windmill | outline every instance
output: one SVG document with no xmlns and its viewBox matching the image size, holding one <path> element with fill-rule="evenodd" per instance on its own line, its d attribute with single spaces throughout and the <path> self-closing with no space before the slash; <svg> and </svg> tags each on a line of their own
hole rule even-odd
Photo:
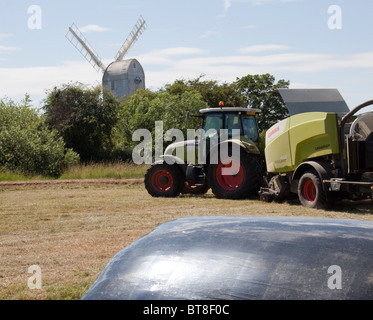
<svg viewBox="0 0 373 320">
<path fill-rule="evenodd" d="M 134 44 L 145 30 L 147 26 L 145 20 L 141 17 L 140 17 L 130 34 L 120 49 L 115 57 L 115 61 L 106 67 L 103 63 L 98 55 L 88 42 L 76 25 L 74 24 L 70 27 L 66 37 L 78 50 L 93 67 L 97 71 L 103 73 L 102 85 L 108 87 L 112 93 L 119 97 L 127 96 L 133 93 L 138 89 L 145 89 L 145 73 L 140 63 L 135 59 L 130 59 L 124 60 L 124 58 Z"/>
</svg>

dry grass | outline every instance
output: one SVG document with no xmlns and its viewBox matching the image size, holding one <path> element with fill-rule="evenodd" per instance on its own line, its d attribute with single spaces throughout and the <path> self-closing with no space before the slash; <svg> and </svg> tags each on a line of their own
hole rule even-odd
<svg viewBox="0 0 373 320">
<path fill-rule="evenodd" d="M 86 165 L 80 165 L 74 166 L 66 170 L 60 178 L 61 180 L 82 179 L 100 179 L 104 178 L 115 179 L 123 179 L 136 178 L 143 177 L 148 167 L 147 165 L 136 165 L 132 163 L 120 162 L 116 162 L 112 163 L 94 163 Z"/>
<path fill-rule="evenodd" d="M 370 202 L 350 203 L 338 204 L 332 211 L 321 211 L 303 208 L 295 201 L 278 204 L 268 204 L 253 200 L 232 201 L 215 199 L 211 193 L 201 197 L 182 196 L 176 199 L 156 199 L 149 196 L 144 188 L 141 180 L 105 180 L 91 181 L 53 181 L 14 183 L 0 183 L 0 299 L 79 299 L 93 282 L 112 257 L 119 251 L 164 222 L 184 217 L 225 215 L 234 216 L 299 216 L 373 220 L 373 214 Z M 42 272 L 42 290 L 30 290 L 26 284 L 31 274 L 26 273 L 31 265 L 40 265 Z"/>
</svg>

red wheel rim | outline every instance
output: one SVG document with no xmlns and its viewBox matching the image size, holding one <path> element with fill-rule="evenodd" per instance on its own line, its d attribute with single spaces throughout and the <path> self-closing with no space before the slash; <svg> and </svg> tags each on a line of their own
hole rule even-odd
<svg viewBox="0 0 373 320">
<path fill-rule="evenodd" d="M 303 188 L 303 194 L 305 199 L 309 202 L 314 202 L 316 199 L 316 188 L 312 180 L 307 180 L 304 185 Z"/>
<path fill-rule="evenodd" d="M 157 170 L 153 175 L 151 179 L 152 185 L 157 191 L 163 193 L 163 192 L 167 192 L 172 186 L 174 182 L 172 176 L 170 172 L 166 170 Z"/>
<path fill-rule="evenodd" d="M 216 174 L 217 181 L 220 187 L 227 191 L 234 191 L 238 189 L 242 184 L 244 180 L 244 171 L 241 165 L 238 161 L 234 160 L 229 164 L 223 164 L 222 162 L 218 165 L 217 169 Z M 223 169 L 225 169 L 225 171 L 226 175 L 223 175 Z M 239 170 L 237 173 L 237 168 L 239 168 Z"/>
<path fill-rule="evenodd" d="M 185 183 L 185 188 L 188 190 L 193 190 L 197 188 L 197 187 L 194 183 L 187 181 Z"/>
</svg>

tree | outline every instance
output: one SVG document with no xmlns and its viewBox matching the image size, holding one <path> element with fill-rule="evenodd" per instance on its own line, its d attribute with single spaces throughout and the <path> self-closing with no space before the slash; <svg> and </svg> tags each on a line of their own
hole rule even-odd
<svg viewBox="0 0 373 320">
<path fill-rule="evenodd" d="M 179 94 L 172 94 L 166 91 L 152 92 L 145 90 L 139 90 L 125 100 L 121 105 L 121 109 L 118 123 L 115 128 L 114 132 L 117 152 L 129 158 L 132 154 L 132 150 L 139 143 L 132 141 L 133 133 L 139 129 L 145 129 L 151 132 L 153 140 L 153 149 L 154 151 L 155 127 L 155 122 L 162 121 L 164 133 L 171 129 L 177 129 L 181 130 L 185 138 L 187 137 L 187 129 L 191 128 L 196 129 L 200 127 L 201 120 L 197 118 L 192 118 L 190 122 L 186 126 L 185 117 L 188 111 L 194 115 L 199 115 L 199 110 L 209 107 L 203 100 L 199 92 L 187 89 Z M 164 142 L 164 148 L 168 143 Z"/>
<path fill-rule="evenodd" d="M 261 110 L 262 112 L 258 121 L 260 130 L 263 131 L 269 128 L 280 120 L 285 119 L 288 115 L 288 110 L 279 93 L 278 89 L 283 88 L 289 88 L 290 81 L 280 80 L 275 84 L 275 77 L 269 74 L 264 74 L 262 75 L 248 75 L 237 79 L 234 85 L 241 94 L 245 97 L 247 105 Z"/>
<path fill-rule="evenodd" d="M 111 138 L 113 128 L 118 120 L 119 102 L 115 96 L 105 87 L 97 87 L 93 89 L 88 89 L 80 84 L 71 84 L 67 85 L 63 85 L 62 88 L 55 88 L 49 92 L 43 107 L 45 111 L 45 120 L 49 127 L 58 131 L 59 135 L 63 138 L 67 146 L 72 149 L 80 155 L 82 161 L 86 162 L 103 160 L 111 157 L 113 145 Z"/>
<path fill-rule="evenodd" d="M 57 177 L 61 175 L 63 170 L 79 161 L 79 156 L 70 149 L 66 149 L 63 139 L 54 131 L 49 130 L 37 113 L 29 105 L 29 98 L 27 94 L 23 104 L 17 104 L 10 100 L 0 100 L 0 168 L 29 175 L 38 174 L 46 176 Z"/>
<path fill-rule="evenodd" d="M 173 95 L 177 94 L 181 94 L 187 91 L 191 91 L 193 90 L 198 91 L 201 95 L 203 100 L 207 103 L 209 107 L 218 107 L 220 101 L 223 101 L 227 107 L 240 107 L 245 106 L 245 101 L 244 97 L 237 89 L 234 84 L 230 84 L 226 83 L 221 84 L 217 81 L 211 80 L 206 80 L 202 81 L 204 74 L 195 79 L 189 80 L 176 80 L 173 84 L 169 84 L 165 86 L 165 91 Z"/>
</svg>

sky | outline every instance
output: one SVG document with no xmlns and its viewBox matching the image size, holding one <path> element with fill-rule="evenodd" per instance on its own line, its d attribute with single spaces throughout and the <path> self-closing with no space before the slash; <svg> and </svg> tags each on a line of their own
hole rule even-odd
<svg viewBox="0 0 373 320">
<path fill-rule="evenodd" d="M 147 89 L 156 90 L 178 79 L 193 79 L 204 74 L 204 79 L 230 83 L 245 75 L 270 73 L 278 80 L 290 81 L 290 88 L 337 88 L 350 108 L 373 98 L 373 20 L 371 16 L 373 2 L 366 0 L 192 0 L 185 1 L 177 0 L 108 0 L 104 1 L 70 0 L 59 1 L 33 0 L 0 0 L 0 98 L 7 97 L 18 102 L 22 100 L 26 93 L 30 95 L 34 108 L 40 108 L 49 90 L 64 84 L 78 82 L 91 86 L 101 84 L 103 72 L 97 72 L 65 37 L 70 26 L 75 23 L 106 66 L 110 64 L 141 15 L 146 20 L 147 28 L 125 58 L 136 58 L 144 68 Z"/>
</svg>

